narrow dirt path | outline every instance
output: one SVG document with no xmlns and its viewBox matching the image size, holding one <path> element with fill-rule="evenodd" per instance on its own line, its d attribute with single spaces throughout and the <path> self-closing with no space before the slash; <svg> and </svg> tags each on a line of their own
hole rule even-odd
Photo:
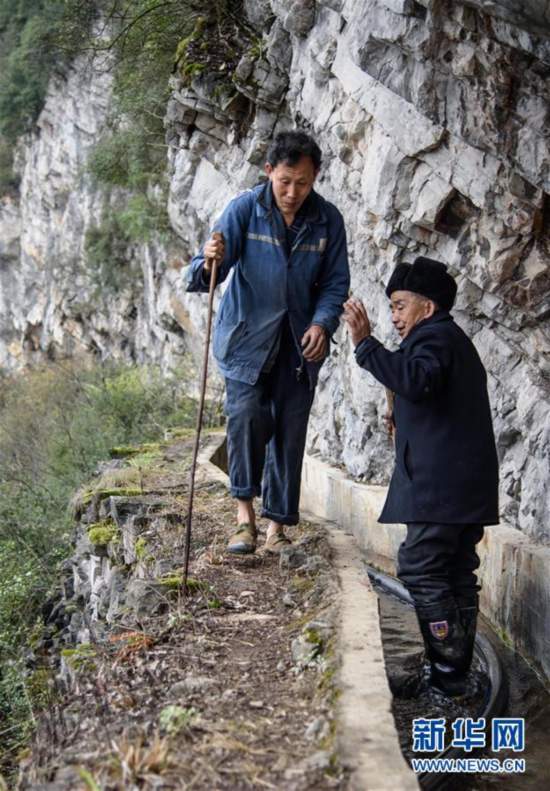
<svg viewBox="0 0 550 791">
<path fill-rule="evenodd" d="M 102 590 L 95 578 L 87 600 L 85 586 L 61 602 L 72 624 L 89 623 L 89 644 L 61 644 L 61 656 L 50 648 L 37 659 L 50 674 L 46 708 L 40 712 L 31 750 L 22 763 L 18 789 L 72 789 L 195 789 L 202 791 L 272 788 L 299 791 L 345 787 L 345 775 L 336 758 L 333 707 L 338 694 L 334 684 L 333 630 L 337 589 L 324 528 L 305 522 L 292 532 L 293 546 L 280 558 L 258 550 L 254 556 L 235 558 L 225 555 L 225 538 L 234 521 L 234 507 L 223 485 L 200 474 L 194 510 L 191 570 L 194 589 L 191 597 L 181 597 L 179 575 L 183 558 L 182 533 L 186 503 L 186 474 L 192 442 L 182 437 L 151 450 L 139 470 L 141 495 L 123 493 L 129 482 L 123 473 L 134 456 L 117 463 L 115 492 L 110 478 L 104 497 L 99 482 L 83 497 L 74 564 L 79 570 L 95 566 L 110 577 L 109 597 L 93 605 L 110 619 L 88 620 L 94 590 Z M 112 518 L 118 533 L 101 551 L 88 540 L 98 517 L 104 527 Z M 74 628 L 62 630 L 63 640 L 74 639 Z"/>
</svg>

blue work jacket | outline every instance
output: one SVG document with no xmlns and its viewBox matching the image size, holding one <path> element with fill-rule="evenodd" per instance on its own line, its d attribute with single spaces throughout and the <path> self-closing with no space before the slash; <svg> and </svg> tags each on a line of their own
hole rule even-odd
<svg viewBox="0 0 550 791">
<path fill-rule="evenodd" d="M 490 525 L 498 523 L 498 466 L 485 369 L 472 342 L 447 312 L 442 310 L 413 327 L 396 352 L 389 351 L 372 336 L 358 343 L 355 352 L 357 362 L 395 393 L 394 409 L 396 462 L 384 508 L 379 519 L 380 523 L 417 522 Z"/>
<path fill-rule="evenodd" d="M 233 268 L 233 275 L 219 306 L 214 329 L 213 352 L 223 376 L 255 385 L 273 347 L 287 315 L 298 351 L 301 356 L 300 340 L 307 328 L 313 324 L 321 325 L 330 337 L 335 332 L 349 290 L 349 272 L 345 229 L 341 214 L 335 207 L 312 190 L 303 224 L 288 256 L 286 250 L 286 230 L 283 218 L 276 208 L 269 181 L 243 193 L 229 203 L 212 230 L 223 233 L 226 253 L 218 269 L 217 283 L 223 282 Z M 187 291 L 208 291 L 208 281 L 203 272 L 204 256 L 202 251 L 193 258 L 188 275 Z M 305 363 L 310 381 L 314 386 L 321 363 Z"/>
</svg>

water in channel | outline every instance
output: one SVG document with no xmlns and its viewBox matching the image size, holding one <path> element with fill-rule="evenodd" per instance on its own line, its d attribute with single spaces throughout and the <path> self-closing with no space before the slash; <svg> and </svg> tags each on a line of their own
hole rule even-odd
<svg viewBox="0 0 550 791">
<path fill-rule="evenodd" d="M 507 710 L 503 716 L 525 718 L 525 750 L 521 753 L 492 753 L 490 749 L 475 753 L 476 757 L 493 757 L 501 760 L 505 757 L 524 757 L 526 764 L 525 774 L 504 775 L 482 774 L 474 775 L 462 774 L 445 780 L 445 788 L 451 791 L 458 789 L 462 791 L 524 791 L 550 789 L 550 690 L 542 682 L 521 656 L 508 648 L 481 618 L 479 629 L 494 645 L 500 656 L 509 685 L 509 701 Z M 405 662 L 422 649 L 422 642 L 413 609 L 375 584 L 379 598 L 383 646 L 388 672 L 397 667 L 402 667 Z M 409 759 L 412 754 L 410 750 L 413 717 L 428 717 L 445 716 L 449 722 L 464 714 L 451 708 L 446 712 L 420 712 L 412 705 L 407 711 L 407 704 L 394 704 L 394 713 L 403 751 Z M 475 716 L 476 712 L 472 711 L 468 716 Z"/>
</svg>

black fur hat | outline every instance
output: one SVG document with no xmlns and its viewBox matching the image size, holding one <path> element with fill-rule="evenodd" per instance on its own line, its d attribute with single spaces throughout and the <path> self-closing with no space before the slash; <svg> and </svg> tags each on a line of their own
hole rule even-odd
<svg viewBox="0 0 550 791">
<path fill-rule="evenodd" d="M 446 265 L 441 262 L 421 256 L 415 259 L 413 264 L 405 263 L 398 264 L 392 274 L 386 288 L 386 293 L 389 298 L 394 291 L 401 290 L 411 291 L 435 301 L 442 310 L 450 311 L 454 303 L 457 291 L 457 285 L 454 279 L 447 271 Z"/>
</svg>

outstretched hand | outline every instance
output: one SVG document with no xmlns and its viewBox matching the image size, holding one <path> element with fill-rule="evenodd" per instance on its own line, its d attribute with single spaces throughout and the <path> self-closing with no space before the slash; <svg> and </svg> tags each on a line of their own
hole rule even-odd
<svg viewBox="0 0 550 791">
<path fill-rule="evenodd" d="M 327 337 L 325 329 L 319 325 L 314 324 L 306 330 L 301 340 L 301 344 L 304 357 L 308 362 L 319 362 L 323 360 L 327 353 L 328 347 Z"/>
<path fill-rule="evenodd" d="M 364 339 L 371 335 L 371 324 L 365 307 L 361 301 L 352 297 L 344 303 L 344 312 L 343 317 L 348 326 L 353 344 L 356 346 Z"/>
</svg>

